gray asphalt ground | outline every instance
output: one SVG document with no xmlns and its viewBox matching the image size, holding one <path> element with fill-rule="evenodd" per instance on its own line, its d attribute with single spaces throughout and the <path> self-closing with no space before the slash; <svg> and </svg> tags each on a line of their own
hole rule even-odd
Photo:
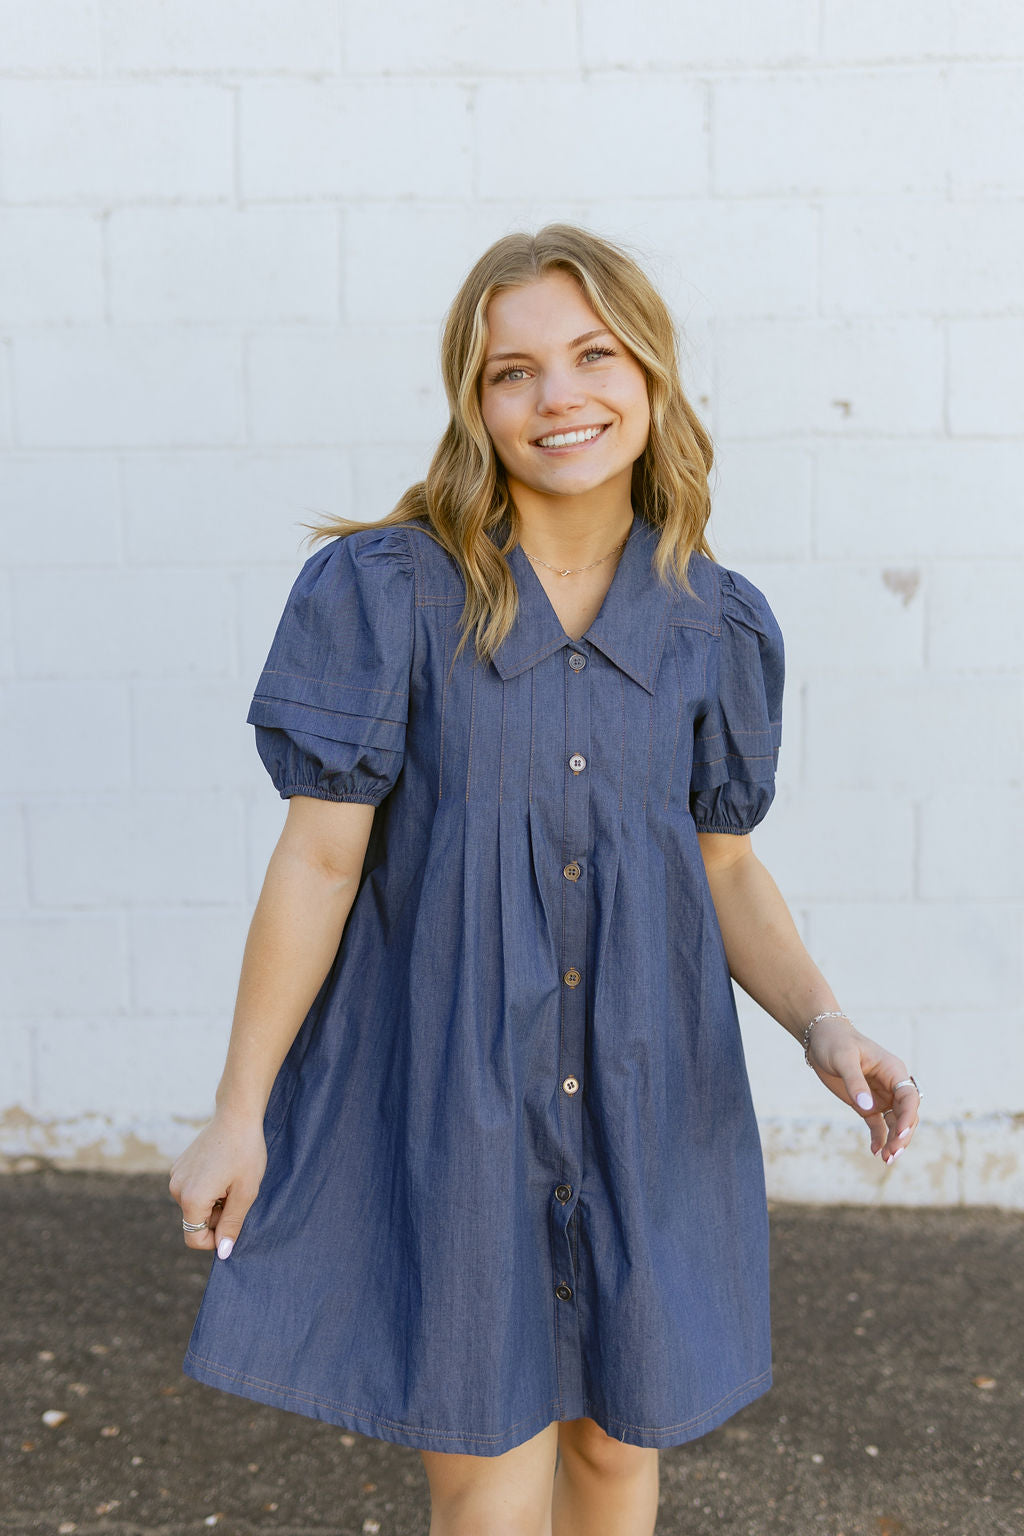
<svg viewBox="0 0 1024 1536">
<path fill-rule="evenodd" d="M 218 1391 L 183 1375 L 181 1361 L 211 1260 L 184 1246 L 164 1175 L 42 1171 L 0 1176 L 0 1214 L 5 1240 L 0 1268 L 2 1532 L 90 1536 L 176 1536 L 214 1530 L 225 1536 L 428 1536 L 429 1493 L 419 1453 Z M 697 1442 L 661 1451 L 661 1536 L 939 1536 L 1023 1536 L 1024 1516 L 1024 1215 L 985 1209 L 878 1209 L 775 1204 L 772 1209 L 775 1386 Z M 67 1417 L 51 1427 L 42 1416 L 55 1409 Z"/>
</svg>

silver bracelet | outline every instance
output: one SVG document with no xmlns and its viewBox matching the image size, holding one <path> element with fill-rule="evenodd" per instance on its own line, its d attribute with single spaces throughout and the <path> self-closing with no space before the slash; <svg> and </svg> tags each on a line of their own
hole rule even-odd
<svg viewBox="0 0 1024 1536">
<path fill-rule="evenodd" d="M 804 1031 L 803 1044 L 805 1062 L 810 1066 L 808 1050 L 811 1030 L 814 1024 L 821 1019 L 832 1017 L 841 1017 L 846 1018 L 848 1022 L 852 1022 L 846 1014 L 840 1011 L 828 1011 L 816 1015 L 809 1023 Z"/>
</svg>

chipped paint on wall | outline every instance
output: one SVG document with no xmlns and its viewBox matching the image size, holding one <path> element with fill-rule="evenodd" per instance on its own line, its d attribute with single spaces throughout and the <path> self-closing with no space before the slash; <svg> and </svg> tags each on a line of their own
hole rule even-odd
<svg viewBox="0 0 1024 1536">
<path fill-rule="evenodd" d="M 926 1206 L 984 1205 L 1024 1211 L 1024 1114 L 964 1115 L 960 1119 L 934 1122 L 922 1120 L 905 1155 L 888 1166 L 871 1154 L 865 1126 L 810 1119 L 762 1119 L 760 1125 L 769 1198 L 783 1201 Z M 207 1121 L 170 1117 L 159 1122 L 126 1127 L 101 1114 L 44 1122 L 17 1105 L 0 1114 L 0 1173 L 28 1172 L 43 1168 L 132 1172 L 165 1172 Z"/>
<path fill-rule="evenodd" d="M 887 588 L 902 599 L 904 606 L 909 604 L 919 589 L 921 581 L 921 573 L 919 567 L 909 568 L 887 568 L 882 570 L 882 580 Z"/>
</svg>

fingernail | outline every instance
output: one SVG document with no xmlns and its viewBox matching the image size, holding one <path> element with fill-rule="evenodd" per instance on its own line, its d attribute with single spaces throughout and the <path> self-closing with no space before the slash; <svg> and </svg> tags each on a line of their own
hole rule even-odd
<svg viewBox="0 0 1024 1536">
<path fill-rule="evenodd" d="M 898 1139 L 905 1137 L 910 1133 L 910 1126 L 906 1127 L 898 1133 Z"/>
<path fill-rule="evenodd" d="M 871 1109 L 873 1102 L 870 1093 L 863 1091 L 857 1094 L 856 1099 L 858 1106 L 865 1110 Z"/>
<path fill-rule="evenodd" d="M 894 1151 L 892 1160 L 894 1160 L 900 1156 L 905 1151 L 905 1147 L 901 1146 Z"/>
<path fill-rule="evenodd" d="M 233 1240 L 227 1237 L 220 1240 L 217 1247 L 218 1257 L 223 1260 L 228 1259 L 233 1247 Z"/>
</svg>

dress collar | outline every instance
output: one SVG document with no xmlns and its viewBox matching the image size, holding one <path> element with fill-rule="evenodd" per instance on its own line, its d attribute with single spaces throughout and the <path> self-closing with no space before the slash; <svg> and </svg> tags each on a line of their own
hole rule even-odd
<svg viewBox="0 0 1024 1536">
<path fill-rule="evenodd" d="M 675 594 L 660 581 L 651 563 L 660 532 L 634 511 L 632 528 L 598 615 L 578 643 L 567 635 L 530 560 L 517 543 L 507 557 L 517 585 L 519 602 L 514 625 L 494 656 L 494 663 L 502 678 L 517 676 L 563 646 L 589 643 L 648 692 L 653 693 Z"/>
</svg>

